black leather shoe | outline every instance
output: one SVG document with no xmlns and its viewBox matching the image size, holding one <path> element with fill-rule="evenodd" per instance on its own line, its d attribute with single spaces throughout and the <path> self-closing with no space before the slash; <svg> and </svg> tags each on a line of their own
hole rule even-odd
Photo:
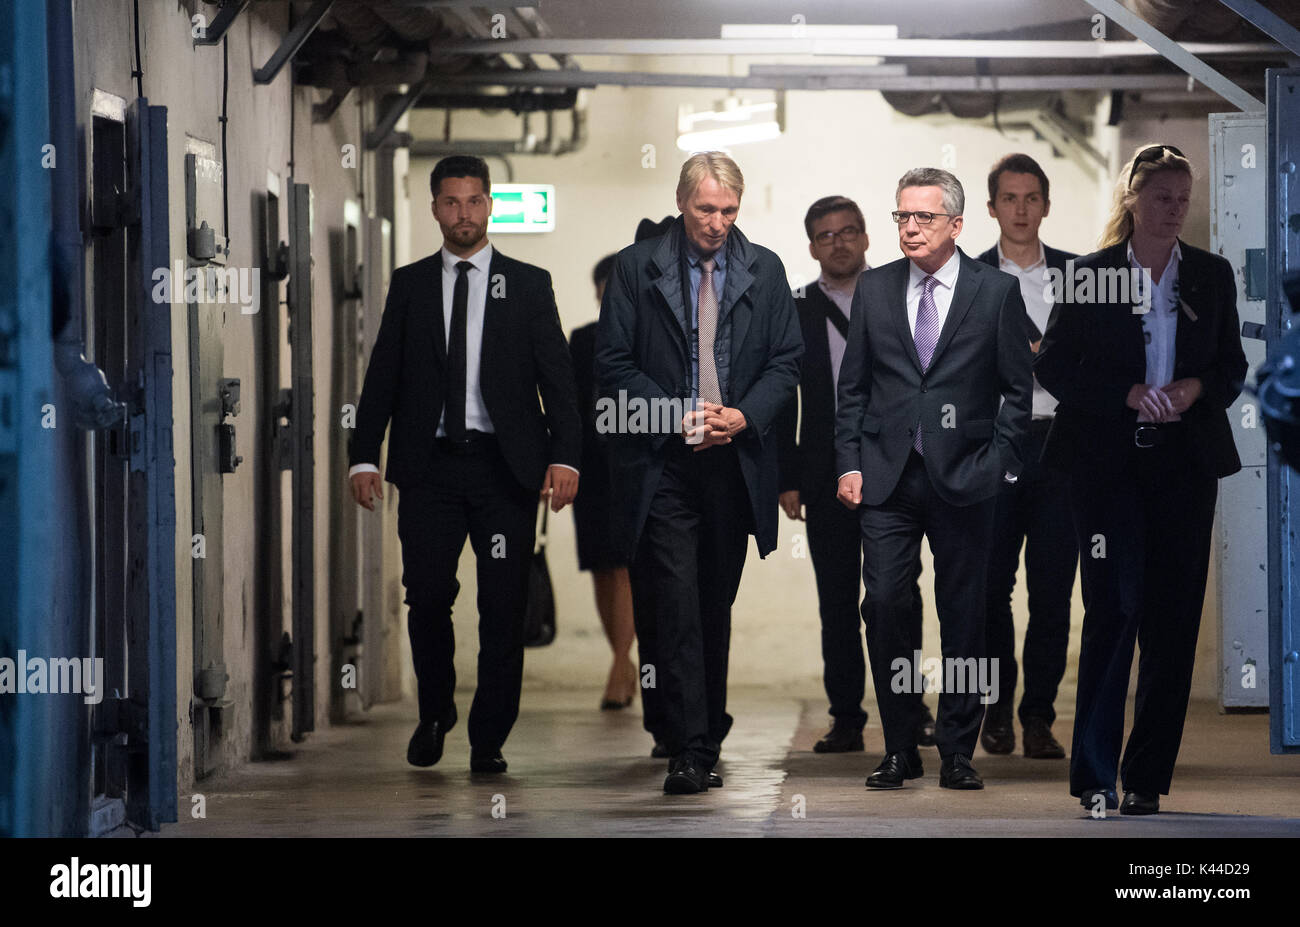
<svg viewBox="0 0 1300 927">
<path fill-rule="evenodd" d="M 660 739 L 655 739 L 650 755 L 652 758 L 663 759 L 669 758 L 671 755 L 666 745 Z"/>
<path fill-rule="evenodd" d="M 491 753 L 471 754 L 470 768 L 472 773 L 491 774 L 501 774 L 507 771 L 508 765 L 499 750 Z"/>
<path fill-rule="evenodd" d="M 1119 800 L 1115 789 L 1088 789 L 1081 794 L 1080 803 L 1089 812 L 1096 810 L 1096 796 L 1104 796 L 1104 806 L 1106 810 L 1115 810 L 1119 808 Z"/>
<path fill-rule="evenodd" d="M 1155 794 L 1140 793 L 1135 791 L 1126 791 L 1120 810 L 1121 814 L 1128 815 L 1144 815 L 1155 814 L 1159 812 L 1159 796 Z"/>
<path fill-rule="evenodd" d="M 816 742 L 813 749 L 815 753 L 833 753 L 863 751 L 864 747 L 861 727 L 847 722 L 836 720 L 823 738 Z"/>
<path fill-rule="evenodd" d="M 889 754 L 869 777 L 866 781 L 866 787 L 873 789 L 895 789 L 902 788 L 905 780 L 918 778 L 924 774 L 919 753 L 914 749 L 908 753 L 899 753 Z"/>
<path fill-rule="evenodd" d="M 998 755 L 1004 755 L 1012 753 L 1015 747 L 1015 737 L 1010 706 L 995 705 L 989 708 L 985 717 L 979 741 L 987 753 Z"/>
<path fill-rule="evenodd" d="M 917 726 L 916 739 L 917 746 L 935 746 L 935 719 L 927 705 L 922 702 Z"/>
<path fill-rule="evenodd" d="M 441 721 L 420 721 L 408 744 L 407 760 L 410 764 L 419 767 L 427 767 L 435 765 L 442 757 L 445 735 L 456 725 L 457 713 L 453 704 L 449 717 Z"/>
<path fill-rule="evenodd" d="M 1043 759 L 1063 759 L 1065 755 L 1064 747 L 1052 736 L 1050 723 L 1040 718 L 1031 718 L 1025 721 L 1023 728 L 1023 742 L 1024 756 L 1028 758 Z"/>
<path fill-rule="evenodd" d="M 709 771 L 707 774 L 707 785 L 709 789 L 718 788 L 722 788 L 724 783 L 722 777 L 714 771 Z"/>
<path fill-rule="evenodd" d="M 940 787 L 957 790 L 980 790 L 985 787 L 982 779 L 971 763 L 970 758 L 962 754 L 954 754 L 942 759 L 940 774 Z"/>
<path fill-rule="evenodd" d="M 674 760 L 669 773 L 665 780 L 663 788 L 666 794 L 692 794 L 707 791 L 709 787 L 708 774 L 703 771 L 690 759 Z"/>
</svg>

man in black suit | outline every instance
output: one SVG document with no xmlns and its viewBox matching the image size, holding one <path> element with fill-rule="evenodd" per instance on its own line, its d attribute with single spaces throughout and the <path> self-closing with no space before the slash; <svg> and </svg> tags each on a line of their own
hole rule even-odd
<svg viewBox="0 0 1300 927">
<path fill-rule="evenodd" d="M 810 254 L 820 264 L 821 276 L 812 284 L 794 291 L 805 348 L 798 399 L 790 403 L 778 422 L 780 457 L 780 506 L 790 519 L 806 520 L 808 545 L 814 569 L 819 605 L 824 678 L 832 722 L 831 730 L 813 746 L 818 754 L 864 750 L 862 731 L 868 717 L 862 706 L 866 678 L 858 599 L 861 571 L 861 535 L 857 517 L 837 501 L 834 449 L 835 389 L 846 344 L 853 291 L 867 264 L 864 256 L 870 242 L 860 208 L 850 198 L 834 195 L 821 198 L 811 205 L 804 219 Z M 918 745 L 933 745 L 933 719 L 917 691 Z M 921 648 L 921 592 L 916 584 L 912 632 L 915 649 Z"/>
<path fill-rule="evenodd" d="M 429 767 L 440 760 L 445 734 L 456 722 L 452 607 L 458 592 L 457 565 L 467 534 L 477 557 L 479 628 L 478 682 L 469 718 L 472 772 L 501 773 L 508 767 L 500 751 L 518 714 L 523 662 L 524 615 L 539 491 L 558 513 L 577 493 L 582 430 L 571 363 L 547 272 L 497 252 L 485 237 L 492 206 L 487 165 L 477 157 L 452 156 L 439 161 L 431 174 L 432 210 L 444 237 L 439 253 L 395 270 L 364 382 L 350 453 L 352 494 L 357 503 L 373 511 L 375 496 L 384 497 L 378 467 L 385 428 L 391 423 L 386 479 L 399 489 L 398 522 L 413 660 L 418 684 L 420 722 L 408 746 L 408 762 Z"/>
<path fill-rule="evenodd" d="M 620 517 L 635 550 L 630 570 L 637 636 L 657 658 L 654 674 L 664 741 L 672 757 L 663 791 L 673 794 L 696 793 L 723 784 L 713 768 L 732 720 L 725 709 L 731 607 L 738 589 L 750 532 L 756 536 L 760 557 L 775 549 L 777 529 L 777 456 L 773 423 L 794 393 L 803 346 L 784 268 L 774 253 L 750 242 L 734 225 L 745 183 L 737 165 L 723 154 L 711 152 L 694 155 L 683 164 L 677 191 L 678 218 L 664 235 L 634 244 L 620 252 L 604 296 L 597 332 L 596 367 L 601 398 L 633 413 L 613 427 L 609 447 Z M 632 417 L 637 409 L 650 411 L 649 419 Z"/>
<path fill-rule="evenodd" d="M 863 541 L 864 617 L 877 699 L 885 732 L 886 758 L 866 781 L 869 788 L 898 788 L 923 772 L 913 737 L 911 695 L 920 672 L 909 650 L 912 594 L 923 533 L 933 552 L 937 611 L 941 629 L 944 678 L 935 735 L 941 758 L 941 787 L 980 790 L 984 783 L 970 762 L 984 711 L 977 673 L 983 662 L 987 554 L 995 496 L 1004 480 L 1014 481 L 1022 468 L 1020 448 L 1029 423 L 1032 379 L 1022 297 L 1016 279 L 969 258 L 956 248 L 965 197 L 959 181 L 947 171 L 919 167 L 900 178 L 894 214 L 905 258 L 866 273 L 858 283 L 838 389 L 836 448 L 840 501 L 860 512 Z"/>
<path fill-rule="evenodd" d="M 1025 689 L 1018 710 L 1026 758 L 1061 759 L 1066 752 L 1050 731 L 1055 718 L 1054 701 L 1066 667 L 1072 593 L 1078 555 L 1070 508 L 1067 475 L 1044 467 L 1039 460 L 1058 402 L 1035 379 L 1032 400 L 1032 418 L 1022 457 L 1025 467 L 1016 483 L 1004 486 L 995 503 L 993 541 L 990 549 L 986 625 L 987 656 L 998 660 L 1000 700 L 988 705 L 980 740 L 987 753 L 1010 754 L 1015 748 L 1012 708 L 1018 678 L 1011 601 L 1023 543 L 1029 615 L 1025 632 L 1023 656 Z M 1032 351 L 1036 353 L 1052 309 L 1053 297 L 1048 270 L 1066 273 L 1066 261 L 1078 256 L 1046 246 L 1038 237 L 1039 226 L 1050 210 L 1050 182 L 1039 164 L 1027 154 L 1015 153 L 998 160 L 988 176 L 988 213 L 999 221 L 1000 239 L 978 259 L 1018 278 L 1027 313 L 1026 323 Z"/>
</svg>

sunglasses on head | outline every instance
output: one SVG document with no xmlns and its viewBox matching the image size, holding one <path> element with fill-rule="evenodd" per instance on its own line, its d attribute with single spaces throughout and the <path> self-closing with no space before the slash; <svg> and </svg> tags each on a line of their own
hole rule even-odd
<svg viewBox="0 0 1300 927">
<path fill-rule="evenodd" d="M 1165 145 L 1155 145 L 1146 148 L 1139 152 L 1134 159 L 1128 180 L 1128 186 L 1131 187 L 1138 165 L 1142 163 L 1151 163 L 1158 162 L 1167 151 L 1179 157 L 1186 157 L 1177 147 Z"/>
</svg>

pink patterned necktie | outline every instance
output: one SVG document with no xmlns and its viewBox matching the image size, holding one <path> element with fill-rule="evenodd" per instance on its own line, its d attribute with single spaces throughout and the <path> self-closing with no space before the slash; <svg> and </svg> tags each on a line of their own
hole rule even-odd
<svg viewBox="0 0 1300 927">
<path fill-rule="evenodd" d="M 923 289 L 919 302 L 915 328 L 914 341 L 923 372 L 929 368 L 938 339 L 940 329 L 937 308 L 932 291 L 938 282 L 934 276 L 926 276 L 922 282 Z M 922 454 L 922 435 L 920 423 L 918 420 L 913 445 L 918 454 Z"/>
</svg>

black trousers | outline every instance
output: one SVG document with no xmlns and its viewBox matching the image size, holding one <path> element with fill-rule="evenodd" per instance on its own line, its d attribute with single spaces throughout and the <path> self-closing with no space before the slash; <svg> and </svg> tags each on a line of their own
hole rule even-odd
<svg viewBox="0 0 1300 927">
<path fill-rule="evenodd" d="M 528 573 L 533 551 L 538 495 L 521 486 L 510 471 L 493 438 L 481 440 L 465 452 L 452 453 L 439 442 L 426 480 L 399 490 L 398 531 L 401 542 L 409 628 L 421 720 L 446 720 L 453 709 L 455 642 L 451 614 L 460 586 L 455 574 L 467 534 L 476 555 L 478 595 L 478 636 L 477 685 L 467 725 L 472 751 L 489 752 L 501 749 L 518 715 L 523 665 L 523 642 Z"/>
<path fill-rule="evenodd" d="M 1118 769 L 1124 790 L 1167 795 L 1180 743 L 1189 696 L 1208 570 L 1218 480 L 1192 469 L 1187 436 L 1181 425 L 1160 427 L 1167 438 L 1162 446 L 1131 450 L 1129 464 L 1105 474 L 1080 468 L 1072 474 L 1071 492 L 1080 552 L 1084 610 L 1070 779 L 1071 794 L 1078 796 L 1087 789 L 1114 788 Z M 1133 726 L 1121 761 L 1125 706 L 1135 640 L 1140 650 Z"/>
<path fill-rule="evenodd" d="M 698 452 L 677 439 L 668 440 L 668 456 L 630 567 L 635 622 L 642 658 L 652 654 L 655 692 L 644 706 L 658 716 L 646 726 L 662 739 L 672 756 L 688 758 L 706 771 L 713 768 L 733 718 L 725 711 L 731 612 L 743 569 L 752 519 L 746 488 L 734 447 L 721 446 Z"/>
<path fill-rule="evenodd" d="M 939 698 L 935 738 L 942 758 L 957 754 L 972 755 L 985 709 L 976 683 L 985 648 L 984 612 L 986 596 L 988 542 L 992 526 L 994 498 L 968 506 L 951 506 L 936 494 L 921 456 L 912 451 L 894 493 L 880 506 L 860 506 L 865 594 L 862 607 L 875 690 L 882 718 L 887 753 L 904 752 L 915 747 L 915 678 L 923 669 L 914 665 L 915 642 L 910 632 L 914 613 L 913 590 L 919 570 L 921 537 L 928 537 L 934 561 L 935 596 L 941 635 L 944 684 Z M 960 670 L 952 675 L 961 685 L 947 686 L 950 666 Z"/>
<path fill-rule="evenodd" d="M 1023 647 L 1024 690 L 1017 713 L 1021 721 L 1037 717 L 1051 724 L 1055 719 L 1054 701 L 1066 667 L 1070 622 L 1071 600 L 1079 550 L 1069 504 L 1068 475 L 1047 468 L 1038 461 L 1051 420 L 1034 420 L 1024 448 L 1025 467 L 1017 482 L 1003 487 L 996 501 L 989 565 L 986 623 L 987 657 L 997 659 L 999 703 L 1009 718 L 1018 680 L 1011 601 L 1023 544 L 1029 613 Z"/>
<path fill-rule="evenodd" d="M 805 508 L 806 531 L 818 595 L 825 690 L 829 701 L 829 712 L 836 722 L 862 728 L 868 719 L 862 707 L 866 678 L 859 594 L 862 565 L 862 537 L 858 513 L 845 507 L 836 497 L 836 482 L 831 475 L 822 490 L 800 495 Z M 914 581 L 911 623 L 908 630 L 911 650 L 921 649 L 922 602 L 919 584 Z M 920 709 L 921 693 L 916 692 L 916 708 Z M 917 558 L 916 567 L 919 576 L 921 561 Z"/>
</svg>

